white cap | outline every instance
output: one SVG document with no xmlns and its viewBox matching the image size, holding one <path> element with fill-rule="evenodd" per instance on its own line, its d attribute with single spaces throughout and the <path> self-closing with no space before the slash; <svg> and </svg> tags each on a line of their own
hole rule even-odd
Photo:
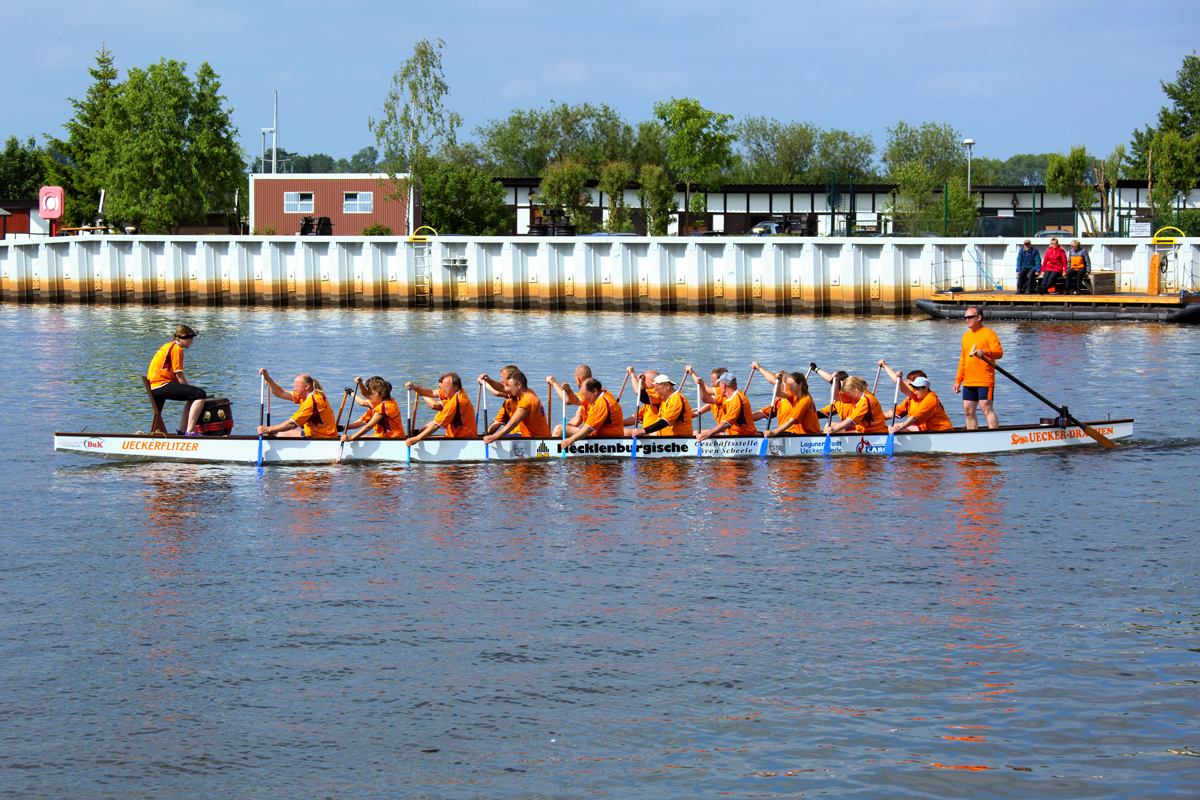
<svg viewBox="0 0 1200 800">
<path fill-rule="evenodd" d="M 738 381 L 737 377 L 734 373 L 730 372 L 726 372 L 721 375 L 717 380 L 717 382 L 734 383 Z"/>
<path fill-rule="evenodd" d="M 672 384 L 673 386 L 673 381 L 666 375 L 660 374 L 654 379 L 653 384 Z"/>
<path fill-rule="evenodd" d="M 914 379 L 909 383 L 914 387 L 921 388 L 927 388 L 930 384 L 930 380 L 926 377 L 922 376 Z"/>
</svg>

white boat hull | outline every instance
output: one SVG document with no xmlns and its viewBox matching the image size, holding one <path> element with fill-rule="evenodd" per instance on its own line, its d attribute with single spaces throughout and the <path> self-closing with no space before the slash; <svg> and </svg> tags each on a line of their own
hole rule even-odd
<svg viewBox="0 0 1200 800">
<path fill-rule="evenodd" d="M 507 438 L 487 446 L 479 439 L 429 438 L 409 448 L 402 439 L 364 439 L 342 445 L 335 439 L 263 438 L 263 464 L 333 463 L 339 460 L 345 463 L 441 463 L 532 460 L 564 457 L 560 440 Z M 54 450 L 114 461 L 141 462 L 201 462 L 257 463 L 259 440 L 255 436 L 195 437 L 110 434 L 54 433 Z M 721 437 L 699 444 L 689 437 L 647 437 L 636 440 L 636 455 L 630 438 L 589 438 L 569 447 L 565 458 L 658 458 L 821 457 L 825 452 L 825 435 L 780 437 L 769 441 L 764 454 L 762 437 Z M 897 434 L 894 446 L 895 455 L 996 453 L 1091 445 L 1095 442 L 1079 427 L 1030 426 L 1007 426 L 993 430 Z M 830 455 L 884 455 L 887 435 L 832 435 Z M 1111 440 L 1129 439 L 1133 434 L 1133 419 L 1087 423 Z"/>
</svg>

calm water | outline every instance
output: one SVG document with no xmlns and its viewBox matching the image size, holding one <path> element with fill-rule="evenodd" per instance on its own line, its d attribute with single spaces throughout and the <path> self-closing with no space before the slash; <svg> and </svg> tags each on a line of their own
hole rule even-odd
<svg viewBox="0 0 1200 800">
<path fill-rule="evenodd" d="M 1009 369 L 1085 418 L 1137 416 L 1137 439 L 1119 452 L 700 463 L 583 461 L 447 466 L 270 468 L 105 464 L 51 451 L 51 431 L 149 429 L 138 373 L 180 320 L 202 331 L 187 358 L 191 380 L 233 400 L 238 432 L 257 421 L 258 365 L 284 379 L 308 369 L 336 393 L 356 373 L 430 382 L 448 368 L 469 376 L 514 361 L 537 383 L 586 362 L 614 389 L 626 363 L 682 374 L 683 365 L 801 368 L 811 361 L 874 378 L 874 360 L 928 370 L 956 422 L 963 417 L 950 388 L 962 324 L 921 321 L 456 313 L 0 308 L 0 457 L 4 471 L 0 574 L 0 794 L 23 797 L 795 797 L 1166 797 L 1200 793 L 1200 641 L 1195 506 L 1200 480 L 1198 328 L 997 323 Z M 1005 382 L 997 395 L 1002 422 L 1026 421 L 1049 413 Z M 767 403 L 761 376 L 750 393 Z"/>
</svg>

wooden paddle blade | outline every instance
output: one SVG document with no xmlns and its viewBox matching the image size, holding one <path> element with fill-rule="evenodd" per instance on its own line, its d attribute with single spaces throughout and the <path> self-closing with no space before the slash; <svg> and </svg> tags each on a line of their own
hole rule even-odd
<svg viewBox="0 0 1200 800">
<path fill-rule="evenodd" d="M 1119 446 L 1086 424 L 1079 423 L 1083 431 L 1092 438 L 1102 445 L 1107 449 L 1115 449 Z"/>
</svg>

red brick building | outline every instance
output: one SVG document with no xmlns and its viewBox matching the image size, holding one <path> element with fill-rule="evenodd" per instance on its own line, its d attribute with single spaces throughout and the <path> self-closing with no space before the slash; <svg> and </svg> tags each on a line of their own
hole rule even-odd
<svg viewBox="0 0 1200 800">
<path fill-rule="evenodd" d="M 330 217 L 334 236 L 360 235 L 365 227 L 379 222 L 391 229 L 394 235 L 408 235 L 408 202 L 386 199 L 385 195 L 392 190 L 391 182 L 380 183 L 381 174 L 251 174 L 250 179 L 250 210 L 249 225 L 251 234 L 262 234 L 270 230 L 279 235 L 290 235 L 299 233 L 303 217 Z"/>
</svg>

